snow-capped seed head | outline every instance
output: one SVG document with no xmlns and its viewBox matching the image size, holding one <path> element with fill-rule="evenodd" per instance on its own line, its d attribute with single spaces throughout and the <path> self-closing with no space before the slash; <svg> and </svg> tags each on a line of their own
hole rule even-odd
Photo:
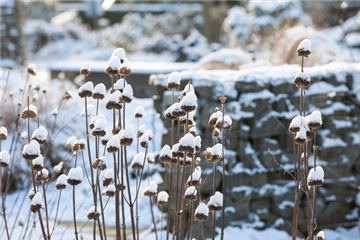
<svg viewBox="0 0 360 240">
<path fill-rule="evenodd" d="M 302 122 L 301 117 L 299 114 L 298 116 L 294 117 L 291 122 L 289 128 L 289 132 L 293 134 L 298 133 L 296 132 L 300 131 L 301 125 L 302 127 Z"/>
<path fill-rule="evenodd" d="M 209 213 L 209 209 L 205 203 L 200 203 L 198 207 L 196 208 L 194 216 L 196 220 L 203 221 L 207 220 Z"/>
<path fill-rule="evenodd" d="M 95 159 L 93 163 L 92 164 L 92 168 L 97 169 L 102 171 L 106 169 L 108 164 L 106 158 L 103 156 L 100 157 Z"/>
<path fill-rule="evenodd" d="M 66 147 L 70 150 L 71 150 L 71 148 L 73 145 L 74 144 L 77 142 L 77 138 L 74 136 L 72 136 L 68 138 L 66 143 Z"/>
<path fill-rule="evenodd" d="M 33 188 L 29 191 L 28 196 L 31 201 L 35 195 L 35 191 Z"/>
<path fill-rule="evenodd" d="M 32 75 L 35 76 L 37 75 L 37 69 L 35 64 L 29 64 L 27 67 L 27 72 Z"/>
<path fill-rule="evenodd" d="M 0 152 L 0 166 L 3 167 L 8 167 L 8 166 L 10 162 L 10 154 L 5 150 L 4 150 Z"/>
<path fill-rule="evenodd" d="M 46 131 L 45 127 L 41 126 L 33 132 L 31 139 L 34 140 L 38 141 L 40 144 L 45 143 L 48 135 L 47 129 Z"/>
<path fill-rule="evenodd" d="M 95 121 L 94 128 L 92 130 L 92 135 L 98 137 L 102 137 L 106 135 L 106 120 L 102 118 L 100 118 Z"/>
<path fill-rule="evenodd" d="M 66 188 L 67 182 L 67 176 L 65 174 L 61 174 L 57 179 L 57 180 L 55 185 L 56 189 L 61 190 Z"/>
<path fill-rule="evenodd" d="M 101 100 L 105 97 L 106 89 L 105 85 L 102 83 L 100 83 L 96 85 L 93 91 L 92 97 L 95 99 L 97 99 Z"/>
<path fill-rule="evenodd" d="M 181 75 L 179 72 L 172 72 L 169 76 L 168 81 L 166 87 L 167 89 L 172 90 L 176 90 L 176 91 L 180 89 Z"/>
<path fill-rule="evenodd" d="M 195 187 L 196 186 L 192 186 L 188 187 L 185 191 L 184 196 L 185 199 L 190 200 L 196 200 L 197 196 L 196 198 L 197 195 L 197 191 Z"/>
<path fill-rule="evenodd" d="M 141 135 L 139 142 L 140 140 L 140 146 L 144 148 L 147 148 L 148 146 L 149 138 L 147 134 L 142 134 L 144 135 Z"/>
<path fill-rule="evenodd" d="M 181 103 L 181 109 L 185 111 L 186 112 L 190 112 L 195 110 L 197 106 L 197 97 L 194 91 L 192 91 L 188 93 L 182 98 L 180 105 Z"/>
<path fill-rule="evenodd" d="M 144 114 L 144 108 L 141 106 L 140 106 L 135 109 L 135 113 L 134 114 L 135 118 L 142 118 Z"/>
<path fill-rule="evenodd" d="M 169 145 L 164 145 L 161 151 L 159 156 L 159 160 L 164 163 L 168 163 L 171 162 L 172 153 L 171 149 Z"/>
<path fill-rule="evenodd" d="M 115 56 L 119 58 L 121 63 L 123 63 L 126 56 L 125 50 L 122 48 L 117 48 L 113 51 L 112 56 Z"/>
<path fill-rule="evenodd" d="M 90 208 L 87 214 L 87 217 L 89 220 L 98 219 L 98 218 L 100 215 L 99 211 L 98 213 L 98 208 L 97 208 L 94 206 L 90 207 Z"/>
<path fill-rule="evenodd" d="M 119 68 L 118 70 L 118 74 L 123 76 L 127 76 L 131 74 L 131 68 L 129 63 L 128 62 L 126 63 L 122 63 Z"/>
<path fill-rule="evenodd" d="M 309 39 L 305 39 L 301 41 L 297 49 L 298 55 L 298 56 L 302 56 L 307 57 L 311 54 L 311 41 Z"/>
<path fill-rule="evenodd" d="M 136 154 L 133 159 L 131 163 L 131 168 L 134 169 L 142 169 L 143 167 L 143 163 L 145 159 L 145 157 L 144 153 L 140 152 L 141 153 Z"/>
<path fill-rule="evenodd" d="M 180 139 L 179 144 L 179 150 L 184 152 L 193 153 L 195 148 L 195 139 L 193 135 L 189 133 L 187 133 Z"/>
<path fill-rule="evenodd" d="M 168 203 L 169 194 L 167 192 L 163 191 L 159 192 L 159 193 L 157 197 L 157 204 L 160 205 L 164 205 Z"/>
<path fill-rule="evenodd" d="M 68 174 L 68 176 L 67 181 L 69 185 L 75 186 L 81 183 L 83 179 L 83 172 L 81 167 L 77 167 L 75 168 L 71 168 Z"/>
<path fill-rule="evenodd" d="M 79 139 L 77 142 L 79 146 L 79 148 L 80 150 L 84 150 L 86 147 L 86 143 L 85 139 Z"/>
<path fill-rule="evenodd" d="M 101 141 L 102 145 L 106 146 L 107 142 L 111 139 L 112 135 L 111 132 L 106 132 L 105 136 L 102 137 Z"/>
<path fill-rule="evenodd" d="M 85 76 L 89 76 L 91 72 L 91 68 L 89 63 L 87 62 L 83 63 L 83 64 L 80 70 L 80 74 Z"/>
<path fill-rule="evenodd" d="M 43 169 L 44 165 L 44 160 L 42 155 L 40 155 L 32 161 L 34 170 L 39 171 L 41 171 Z"/>
<path fill-rule="evenodd" d="M 300 144 L 304 143 L 306 141 L 307 137 L 306 132 L 307 132 L 305 127 L 301 126 L 299 131 L 296 134 L 295 139 L 295 143 Z"/>
<path fill-rule="evenodd" d="M 87 82 L 79 88 L 78 93 L 78 95 L 82 98 L 86 97 L 90 97 L 92 96 L 94 85 L 93 87 L 93 82 L 89 81 Z"/>
<path fill-rule="evenodd" d="M 171 116 L 174 116 L 176 118 L 181 117 L 186 115 L 186 112 L 181 108 L 181 104 L 178 102 L 175 103 L 171 106 L 170 111 Z"/>
<path fill-rule="evenodd" d="M 155 158 L 153 153 L 148 153 L 146 157 L 146 161 L 150 164 L 155 163 Z"/>
<path fill-rule="evenodd" d="M 39 143 L 35 140 L 31 140 L 29 144 L 27 144 L 23 147 L 22 156 L 27 160 L 33 160 L 39 156 L 40 154 L 40 147 Z"/>
<path fill-rule="evenodd" d="M 105 186 L 105 187 L 109 185 L 112 181 L 114 176 L 114 173 L 113 169 L 110 168 L 106 170 L 103 178 L 103 186 Z"/>
<path fill-rule="evenodd" d="M 320 231 L 317 235 L 317 236 L 316 240 L 325 240 L 325 233 L 322 231 Z"/>
<path fill-rule="evenodd" d="M 127 84 L 126 80 L 124 78 L 120 78 L 115 84 L 114 82 L 114 87 L 113 85 L 115 91 L 117 90 L 121 92 L 122 92 L 124 88 Z"/>
<path fill-rule="evenodd" d="M 226 115 L 226 117 L 225 115 L 223 119 L 223 117 L 219 117 L 217 120 L 215 125 L 216 127 L 217 128 L 225 130 L 231 130 L 232 126 L 232 120 L 230 116 Z"/>
<path fill-rule="evenodd" d="M 45 182 L 49 180 L 49 171 L 47 169 L 43 168 L 40 172 L 38 172 L 35 178 L 36 182 Z"/>
<path fill-rule="evenodd" d="M 170 106 L 165 110 L 164 115 L 164 117 L 169 120 L 175 120 L 178 118 L 172 114 L 172 106 Z"/>
<path fill-rule="evenodd" d="M 112 136 L 110 140 L 107 143 L 106 147 L 108 152 L 110 153 L 114 153 L 118 151 L 120 147 L 120 138 L 118 134 L 117 134 L 113 136 Z"/>
<path fill-rule="evenodd" d="M 106 196 L 110 197 L 114 197 L 116 192 L 116 189 L 114 185 L 111 184 L 107 186 L 105 191 L 106 195 Z"/>
<path fill-rule="evenodd" d="M 51 111 L 51 115 L 56 116 L 58 115 L 58 110 L 59 109 L 55 108 Z"/>
<path fill-rule="evenodd" d="M 140 137 L 144 134 L 146 135 L 148 135 L 144 133 L 146 133 L 146 126 L 144 125 L 140 125 L 138 129 L 137 136 Z"/>
<path fill-rule="evenodd" d="M 222 210 L 223 206 L 223 194 L 217 191 L 216 191 L 214 195 L 210 197 L 210 199 L 207 205 L 210 211 L 218 211 Z"/>
<path fill-rule="evenodd" d="M 43 203 L 42 196 L 40 192 L 38 192 L 33 196 L 30 208 L 33 213 L 40 211 L 40 210 L 42 207 Z"/>
<path fill-rule="evenodd" d="M 26 106 L 23 110 L 21 114 L 21 118 L 25 119 L 30 118 L 35 118 L 37 115 L 37 108 L 33 105 L 28 105 L 30 106 Z"/>
<path fill-rule="evenodd" d="M 316 129 L 321 127 L 322 125 L 322 119 L 321 112 L 317 110 L 315 110 L 309 115 L 305 117 L 306 120 L 309 128 Z"/>
<path fill-rule="evenodd" d="M 68 100 L 72 98 L 73 98 L 73 93 L 71 91 L 67 90 L 62 96 L 63 101 L 64 100 Z"/>
<path fill-rule="evenodd" d="M 119 100 L 120 95 L 121 95 L 120 91 L 116 90 L 110 95 L 110 96 L 106 105 L 106 108 L 109 110 L 114 109 L 118 109 L 118 110 L 122 108 L 122 106 Z"/>
<path fill-rule="evenodd" d="M 181 126 L 185 126 L 183 125 L 188 124 L 190 126 L 194 125 L 195 121 L 194 120 L 194 115 L 195 111 L 191 111 L 193 112 L 189 112 L 188 115 L 189 115 L 188 118 L 188 120 L 186 116 L 184 116 L 179 118 L 179 125 Z"/>
<path fill-rule="evenodd" d="M 119 99 L 119 100 L 124 102 L 126 103 L 130 103 L 133 99 L 133 90 L 130 84 L 127 84 L 123 90 L 123 91 L 120 96 Z"/>
<path fill-rule="evenodd" d="M 149 137 L 149 141 L 151 141 L 153 137 L 153 133 L 151 129 L 150 129 L 146 131 L 146 133 L 148 136 Z"/>
<path fill-rule="evenodd" d="M 342 1 L 344 2 L 341 2 L 340 7 L 343 11 L 346 11 L 348 8 L 348 3 L 346 1 Z"/>
<path fill-rule="evenodd" d="M 217 128 L 216 127 L 213 131 L 213 135 L 214 137 L 218 137 L 220 134 L 220 130 Z"/>
<path fill-rule="evenodd" d="M 120 64 L 120 59 L 116 56 L 112 55 L 107 64 L 106 70 L 105 71 L 107 74 L 113 76 L 111 75 L 116 75 L 118 74 L 118 70 L 120 66 L 121 62 Z"/>
<path fill-rule="evenodd" d="M 28 136 L 26 131 L 23 131 L 22 133 L 21 131 L 20 138 L 23 140 L 27 139 Z"/>
<path fill-rule="evenodd" d="M 179 152 L 179 148 L 180 144 L 178 143 L 177 143 L 173 145 L 172 150 L 172 158 L 176 158 L 177 161 L 177 158 L 182 158 L 184 157 L 184 153 L 180 151 Z"/>
<path fill-rule="evenodd" d="M 158 186 L 156 182 L 155 181 L 151 181 L 147 187 L 146 188 L 144 192 L 144 195 L 147 196 L 151 197 L 156 195 L 157 193 Z"/>
<path fill-rule="evenodd" d="M 62 171 L 63 165 L 65 163 L 61 162 L 60 162 L 56 165 L 55 165 L 53 169 L 55 174 L 58 174 Z"/>
<path fill-rule="evenodd" d="M 324 172 L 322 167 L 320 166 L 318 166 L 315 168 L 310 169 L 307 180 L 308 186 L 321 186 L 324 182 Z"/>
<path fill-rule="evenodd" d="M 187 93 L 195 91 L 194 90 L 194 89 L 193 85 L 189 82 L 184 88 L 183 93 L 182 91 L 182 96 L 185 96 Z"/>
<path fill-rule="evenodd" d="M 134 130 L 131 126 L 126 126 L 126 128 L 121 130 L 119 136 L 120 134 L 120 144 L 123 145 L 131 145 L 135 137 Z"/>
<path fill-rule="evenodd" d="M 200 152 L 201 150 L 201 137 L 200 136 L 196 136 L 194 140 L 195 144 L 195 148 L 196 152 Z"/>
<path fill-rule="evenodd" d="M 8 135 L 8 132 L 6 128 L 2 126 L 1 128 L 0 126 L 0 140 L 6 140 Z"/>
<path fill-rule="evenodd" d="M 187 181 L 187 185 L 190 186 L 194 186 L 198 185 L 201 180 L 201 167 L 197 167 L 192 174 L 188 177 Z"/>
<path fill-rule="evenodd" d="M 306 88 L 306 87 L 310 86 L 311 82 L 311 78 L 310 78 L 309 74 L 308 74 L 305 72 L 297 72 L 297 73 L 293 81 L 293 83 L 294 83 L 296 87 Z"/>
<path fill-rule="evenodd" d="M 190 133 L 195 137 L 197 133 L 196 126 L 192 126 L 189 130 L 189 134 Z"/>
<path fill-rule="evenodd" d="M 198 165 L 201 163 L 201 158 L 200 157 L 196 157 L 195 160 L 195 164 Z"/>
</svg>

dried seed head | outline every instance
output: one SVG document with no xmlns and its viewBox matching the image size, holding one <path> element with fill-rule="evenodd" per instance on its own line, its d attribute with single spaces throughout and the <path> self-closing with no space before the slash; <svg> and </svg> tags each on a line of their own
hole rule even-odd
<svg viewBox="0 0 360 240">
<path fill-rule="evenodd" d="M 27 108 L 26 106 L 22 112 L 21 117 L 21 118 L 25 119 L 30 118 L 34 119 L 37 115 L 37 108 L 33 105 L 29 105 Z"/>
<path fill-rule="evenodd" d="M 58 177 L 55 185 L 56 189 L 61 190 L 66 188 L 67 178 L 68 177 L 64 174 L 63 174 Z"/>
<path fill-rule="evenodd" d="M 0 140 L 6 140 L 8 135 L 8 132 L 6 128 L 2 126 L 1 128 L 0 126 Z"/>
<path fill-rule="evenodd" d="M 169 195 L 167 192 L 163 191 L 162 191 L 158 194 L 157 199 L 157 204 L 160 205 L 166 205 L 168 203 Z"/>
<path fill-rule="evenodd" d="M 308 57 L 311 53 L 311 41 L 308 39 L 303 39 L 305 40 L 301 41 L 297 49 L 298 56 Z"/>
<path fill-rule="evenodd" d="M 8 166 L 10 163 L 10 154 L 5 150 L 4 150 L 0 152 L 0 166 L 3 167 L 8 167 Z"/>
<path fill-rule="evenodd" d="M 80 74 L 85 75 L 83 76 L 88 76 L 90 75 L 91 69 L 90 64 L 87 62 L 83 64 L 80 70 Z"/>
<path fill-rule="evenodd" d="M 29 66 L 28 64 L 27 71 L 28 73 L 34 76 L 38 75 L 36 74 L 37 70 L 36 69 L 36 65 L 34 64 L 30 64 Z"/>
<path fill-rule="evenodd" d="M 225 103 L 227 99 L 226 97 L 222 96 L 223 97 L 219 97 L 220 102 L 223 104 L 225 104 Z"/>
<path fill-rule="evenodd" d="M 68 90 L 68 91 L 65 92 L 62 97 L 63 100 L 68 100 L 72 98 L 73 96 L 72 92 Z"/>
</svg>

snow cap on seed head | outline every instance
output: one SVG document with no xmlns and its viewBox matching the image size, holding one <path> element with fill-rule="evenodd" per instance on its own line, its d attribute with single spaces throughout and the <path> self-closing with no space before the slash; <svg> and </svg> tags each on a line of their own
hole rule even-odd
<svg viewBox="0 0 360 240">
<path fill-rule="evenodd" d="M 93 92 L 94 87 L 93 82 L 89 81 L 87 82 L 79 88 L 78 93 L 78 95 L 82 98 L 87 97 L 91 97 Z"/>
<path fill-rule="evenodd" d="M 149 153 L 148 152 L 147 157 L 146 159 L 148 163 L 155 163 L 155 158 L 153 153 Z"/>
<path fill-rule="evenodd" d="M 161 205 L 167 204 L 169 196 L 169 194 L 167 192 L 163 191 L 159 192 L 159 193 L 157 197 L 157 202 L 160 206 Z"/>
<path fill-rule="evenodd" d="M 88 76 L 91 72 L 91 68 L 89 63 L 87 62 L 83 63 L 83 64 L 80 70 L 80 74 L 85 75 L 83 76 Z"/>
<path fill-rule="evenodd" d="M 298 56 L 302 56 L 307 57 L 311 54 L 311 41 L 309 39 L 305 39 L 301 41 L 297 49 L 298 55 Z"/>
<path fill-rule="evenodd" d="M 116 75 L 118 74 L 118 70 L 121 64 L 120 61 L 119 57 L 112 55 L 107 64 L 105 72 L 109 75 Z"/>
<path fill-rule="evenodd" d="M 317 235 L 317 239 L 315 240 L 325 240 L 325 235 L 323 231 L 320 231 Z"/>
<path fill-rule="evenodd" d="M 0 152 L 0 163 L 1 167 L 7 167 L 9 165 L 10 161 L 10 157 L 9 153 L 5 150 L 4 150 Z"/>
<path fill-rule="evenodd" d="M 202 202 L 202 204 L 201 202 L 197 208 L 196 207 L 195 214 L 195 218 L 198 220 L 206 220 L 209 214 L 209 209 L 206 204 Z"/>
<path fill-rule="evenodd" d="M 122 48 L 117 48 L 113 51 L 112 56 L 115 56 L 119 58 L 121 62 L 124 62 L 124 60 L 126 56 L 125 50 Z"/>
<path fill-rule="evenodd" d="M 223 206 L 223 194 L 217 191 L 216 191 L 214 195 L 210 197 L 210 199 L 207 205 L 210 210 L 215 211 L 221 210 Z"/>
<path fill-rule="evenodd" d="M 135 110 L 134 116 L 136 117 L 134 118 L 142 118 L 144 114 L 144 108 L 142 106 L 138 106 Z"/>
<path fill-rule="evenodd" d="M 34 76 L 38 75 L 37 74 L 37 68 L 35 64 L 29 64 L 27 67 L 27 69 L 28 73 Z"/>
<path fill-rule="evenodd" d="M 100 99 L 100 100 L 104 98 L 105 96 L 106 90 L 106 86 L 102 83 L 100 83 L 96 85 L 93 91 L 93 93 L 92 97 L 95 99 Z"/>
<path fill-rule="evenodd" d="M 39 142 L 40 144 L 45 142 L 47 138 L 48 134 L 48 133 L 45 127 L 41 126 L 33 132 L 31 139 L 33 139 Z"/>
<path fill-rule="evenodd" d="M 29 144 L 26 144 L 23 148 L 22 154 L 25 159 L 28 160 L 33 160 L 39 156 L 40 154 L 40 147 L 39 143 L 35 140 L 31 140 Z"/>
<path fill-rule="evenodd" d="M 6 140 L 7 136 L 8 136 L 8 132 L 6 128 L 2 126 L 0 128 L 0 140 Z"/>
<path fill-rule="evenodd" d="M 140 152 L 137 154 L 136 154 L 131 163 L 131 167 L 134 169 L 142 169 L 143 167 L 143 162 L 145 158 L 145 157 L 144 153 Z"/>
<path fill-rule="evenodd" d="M 181 76 L 179 72 L 172 72 L 169 76 L 166 88 L 172 90 L 179 90 L 180 86 L 181 78 Z"/>
<path fill-rule="evenodd" d="M 133 89 L 130 84 L 127 84 L 123 90 L 123 91 L 120 96 L 120 97 L 124 102 L 129 103 L 133 100 Z"/>
</svg>

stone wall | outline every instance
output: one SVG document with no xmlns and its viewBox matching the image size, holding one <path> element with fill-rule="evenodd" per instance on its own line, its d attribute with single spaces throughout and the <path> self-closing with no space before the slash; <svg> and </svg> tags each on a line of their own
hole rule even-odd
<svg viewBox="0 0 360 240">
<path fill-rule="evenodd" d="M 211 129 L 207 124 L 208 119 L 214 108 L 219 106 L 218 96 L 224 95 L 228 97 L 226 112 L 233 118 L 233 130 L 226 135 L 226 166 L 228 175 L 226 184 L 229 192 L 226 211 L 226 223 L 237 226 L 246 224 L 257 228 L 274 227 L 290 231 L 294 197 L 294 182 L 288 174 L 284 174 L 284 170 L 275 163 L 268 149 L 272 152 L 278 163 L 288 170 L 292 170 L 294 165 L 293 144 L 292 136 L 287 129 L 292 118 L 298 114 L 299 92 L 292 82 L 294 77 L 300 66 L 296 65 L 285 65 L 248 68 L 237 71 L 207 71 L 203 70 L 182 72 L 182 86 L 189 80 L 193 82 L 198 99 L 197 127 L 202 137 L 203 149 L 211 145 Z M 318 165 L 323 166 L 326 180 L 324 186 L 318 188 L 317 207 L 318 229 L 340 226 L 351 226 L 356 223 L 358 216 L 356 205 L 356 196 L 359 192 L 360 170 L 360 64 L 340 63 L 331 64 L 305 69 L 312 77 L 312 85 L 307 89 L 306 98 L 307 113 L 317 109 L 321 111 L 323 116 L 323 126 L 318 132 L 319 156 Z M 149 80 L 155 91 L 155 107 L 161 115 L 170 103 L 170 93 L 165 88 L 168 75 L 152 75 Z M 300 226 L 301 233 L 306 233 L 305 196 L 301 195 Z M 205 175 L 201 190 L 205 197 L 211 194 L 211 182 L 210 175 Z M 168 134 L 164 134 L 163 144 L 168 143 Z M 218 176 L 217 186 L 221 190 L 221 183 Z M 164 120 L 165 125 L 169 127 L 169 120 Z M 211 169 L 205 172 L 211 175 Z"/>
</svg>

